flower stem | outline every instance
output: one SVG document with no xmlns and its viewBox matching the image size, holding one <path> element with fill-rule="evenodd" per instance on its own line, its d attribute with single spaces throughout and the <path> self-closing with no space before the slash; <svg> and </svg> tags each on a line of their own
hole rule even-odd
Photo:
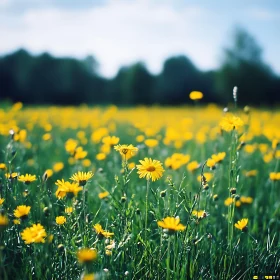
<svg viewBox="0 0 280 280">
<path fill-rule="evenodd" d="M 147 242 L 147 231 L 148 215 L 148 197 L 149 191 L 150 181 L 148 178 L 146 186 L 146 202 L 145 217 L 145 242 Z"/>
</svg>

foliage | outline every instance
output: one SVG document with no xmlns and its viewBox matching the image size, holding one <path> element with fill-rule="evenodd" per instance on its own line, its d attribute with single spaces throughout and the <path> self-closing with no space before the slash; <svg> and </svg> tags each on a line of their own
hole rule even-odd
<svg viewBox="0 0 280 280">
<path fill-rule="evenodd" d="M 280 149 L 279 111 L 264 111 L 246 108 L 244 112 L 231 109 L 233 114 L 224 113 L 221 108 L 213 105 L 205 107 L 161 107 L 120 109 L 114 106 L 106 108 L 93 107 L 57 107 L 23 108 L 20 102 L 10 108 L 6 107 L 0 110 L 0 179 L 0 279 L 92 279 L 94 273 L 97 279 L 209 279 L 252 279 L 256 275 L 279 275 L 280 269 L 279 224 L 280 206 L 278 198 L 280 183 L 279 169 Z"/>
</svg>

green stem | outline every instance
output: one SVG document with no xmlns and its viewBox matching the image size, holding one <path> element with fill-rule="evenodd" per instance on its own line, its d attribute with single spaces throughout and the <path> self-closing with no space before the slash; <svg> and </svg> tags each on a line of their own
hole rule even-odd
<svg viewBox="0 0 280 280">
<path fill-rule="evenodd" d="M 149 191 L 150 181 L 148 178 L 146 186 L 146 202 L 145 217 L 145 242 L 147 242 L 147 231 L 148 215 L 148 197 Z"/>
</svg>

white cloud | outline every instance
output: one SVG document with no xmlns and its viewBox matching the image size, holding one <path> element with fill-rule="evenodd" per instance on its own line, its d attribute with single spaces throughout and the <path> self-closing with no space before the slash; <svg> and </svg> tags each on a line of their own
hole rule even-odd
<svg viewBox="0 0 280 280">
<path fill-rule="evenodd" d="M 200 67 L 207 69 L 215 67 L 217 63 L 216 54 L 220 49 L 223 36 L 228 28 L 228 25 L 220 26 L 218 30 L 215 26 L 210 24 L 209 16 L 213 16 L 199 6 L 184 5 L 184 8 L 176 9 L 169 1 L 137 0 L 132 1 L 118 0 L 110 0 L 106 5 L 94 7 L 90 9 L 72 10 L 65 10 L 57 8 L 39 9 L 29 9 L 20 16 L 8 17 L 0 21 L 0 35 L 1 41 L 0 52 L 10 51 L 19 47 L 24 47 L 34 52 L 48 51 L 56 55 L 73 55 L 79 57 L 83 57 L 88 54 L 94 54 L 102 66 L 102 73 L 109 76 L 115 74 L 120 65 L 130 64 L 138 60 L 146 61 L 149 69 L 155 72 L 160 71 L 163 60 L 171 55 L 180 54 L 186 54 Z"/>
</svg>

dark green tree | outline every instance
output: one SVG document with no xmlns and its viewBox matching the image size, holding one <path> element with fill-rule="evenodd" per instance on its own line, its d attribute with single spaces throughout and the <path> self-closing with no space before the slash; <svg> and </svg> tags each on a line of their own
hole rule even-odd
<svg viewBox="0 0 280 280">
<path fill-rule="evenodd" d="M 238 104 L 260 104 L 269 102 L 275 98 L 276 80 L 277 79 L 271 70 L 264 62 L 262 58 L 262 52 L 261 48 L 253 37 L 243 29 L 237 28 L 234 33 L 233 41 L 232 45 L 224 50 L 224 55 L 222 64 L 216 75 L 216 88 L 221 102 L 226 103 L 232 101 L 232 90 L 234 86 L 238 86 Z"/>
</svg>

